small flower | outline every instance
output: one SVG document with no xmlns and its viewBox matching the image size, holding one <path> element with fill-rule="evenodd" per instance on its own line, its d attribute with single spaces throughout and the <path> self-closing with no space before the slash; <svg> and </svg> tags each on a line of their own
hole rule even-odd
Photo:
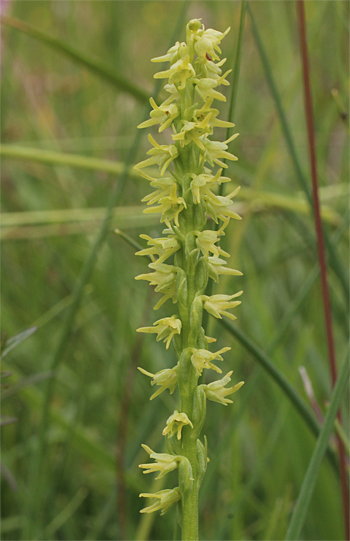
<svg viewBox="0 0 350 541">
<path fill-rule="evenodd" d="M 156 453 L 146 445 L 142 444 L 142 446 L 146 452 L 151 456 L 149 457 L 157 461 L 153 464 L 140 464 L 139 467 L 141 468 L 145 468 L 144 474 L 152 473 L 158 471 L 160 472 L 156 479 L 159 479 L 165 475 L 169 472 L 172 471 L 178 467 L 179 462 L 183 457 L 179 457 L 175 455 L 171 455 L 163 453 Z"/>
<path fill-rule="evenodd" d="M 240 389 L 244 383 L 243 380 L 230 388 L 224 388 L 231 380 L 232 371 L 230 371 L 225 377 L 219 380 L 206 385 L 201 385 L 206 395 L 207 399 L 220 403 L 226 406 L 229 403 L 233 401 L 225 397 L 232 394 Z"/>
<path fill-rule="evenodd" d="M 160 174 L 162 177 L 165 171 L 173 160 L 178 156 L 178 151 L 175 145 L 159 145 L 149 133 L 148 140 L 154 146 L 146 153 L 151 155 L 152 157 L 145 160 L 134 166 L 134 167 L 141 175 L 149 180 L 153 181 L 156 180 L 140 170 L 146 167 L 157 164 L 160 170 Z"/>
<path fill-rule="evenodd" d="M 177 300 L 176 293 L 176 281 L 177 267 L 176 267 L 162 263 L 158 264 L 156 269 L 154 272 L 140 275 L 135 278 L 137 280 L 148 280 L 150 283 L 150 285 L 156 285 L 155 291 L 163 293 L 164 297 L 158 302 L 154 308 L 156 311 L 167 299 L 171 298 L 174 304 Z M 153 270 L 158 262 L 154 262 L 147 265 Z"/>
<path fill-rule="evenodd" d="M 198 122 L 190 122 L 185 119 L 182 123 L 183 125 L 181 129 L 178 133 L 172 135 L 173 141 L 180 141 L 182 147 L 191 142 L 195 142 L 202 150 L 206 150 L 200 138 L 203 134 L 203 132 L 209 133 L 211 129 L 208 129 L 208 123 L 212 114 L 210 112 L 202 121 Z"/>
<path fill-rule="evenodd" d="M 220 84 L 218 81 L 211 78 L 203 78 L 199 79 L 195 78 L 194 80 L 196 92 L 201 96 L 204 101 L 210 98 L 214 98 L 219 101 L 226 102 L 226 97 L 222 94 L 216 90 L 213 90 Z"/>
<path fill-rule="evenodd" d="M 159 257 L 155 262 L 156 265 L 163 262 L 179 249 L 181 245 L 177 239 L 174 235 L 170 235 L 164 238 L 156 238 L 154 239 L 149 236 L 145 234 L 141 234 L 140 237 L 148 241 L 150 248 L 146 248 L 140 251 L 136 252 L 136 255 L 144 256 L 148 255 L 152 258 L 155 254 Z"/>
<path fill-rule="evenodd" d="M 225 58 L 220 61 L 221 62 L 216 63 L 211 60 L 204 57 L 205 58 L 201 58 L 201 62 L 203 71 L 205 76 L 209 78 L 211 78 L 215 80 L 220 80 L 222 77 L 222 72 L 221 67 L 225 63 L 227 59 Z M 225 76 L 228 75 L 226 71 Z M 222 83 L 225 84 L 222 80 Z"/>
<path fill-rule="evenodd" d="M 215 282 L 219 282 L 219 275 L 223 274 L 228 275 L 242 275 L 242 272 L 224 266 L 228 263 L 226 261 L 220 258 L 216 257 L 209 257 L 206 258 L 208 266 L 209 271 L 209 275 Z"/>
<path fill-rule="evenodd" d="M 142 199 L 142 202 L 147 202 L 147 205 L 152 205 L 154 204 L 164 197 L 169 196 L 175 180 L 171 177 L 163 177 L 158 179 L 153 179 L 150 183 L 152 187 L 157 188 L 153 193 L 149 194 Z"/>
<path fill-rule="evenodd" d="M 182 322 L 173 315 L 173 316 L 166 318 L 161 319 L 155 322 L 153 327 L 144 327 L 137 329 L 137 332 L 152 333 L 157 333 L 157 341 L 164 340 L 166 343 L 166 349 L 168 349 L 172 339 L 175 334 L 180 334 L 181 332 Z"/>
<path fill-rule="evenodd" d="M 155 502 L 150 506 L 145 508 L 140 511 L 142 513 L 150 513 L 156 511 L 161 510 L 161 515 L 164 515 L 171 506 L 175 503 L 181 499 L 181 493 L 179 487 L 177 487 L 173 489 L 165 489 L 153 494 L 149 493 L 144 493 L 140 494 L 140 497 L 155 498 L 153 499 L 160 500 Z"/>
<path fill-rule="evenodd" d="M 218 232 L 213 230 L 205 230 L 199 233 L 198 232 L 196 243 L 206 257 L 208 257 L 210 252 L 217 257 L 220 255 L 227 257 L 230 255 L 221 248 L 221 247 L 216 245 L 220 237 Z"/>
<path fill-rule="evenodd" d="M 228 143 L 234 139 L 240 134 L 233 134 L 230 138 L 223 142 L 209 140 L 206 136 L 202 136 L 201 139 L 205 147 L 205 160 L 209 162 L 212 167 L 215 163 L 221 167 L 226 168 L 229 166 L 220 160 L 220 158 L 233 161 L 237 161 L 239 159 L 237 157 L 227 151 Z"/>
<path fill-rule="evenodd" d="M 205 201 L 207 214 L 208 213 L 217 224 L 219 218 L 225 222 L 230 218 L 241 220 L 241 216 L 229 208 L 232 204 L 232 198 L 237 194 L 241 187 L 237 187 L 233 192 L 225 197 L 216 195 L 209 190 L 206 191 L 203 197 Z"/>
<path fill-rule="evenodd" d="M 189 55 L 187 55 L 183 58 L 180 58 L 178 61 L 171 65 L 170 69 L 160 72 L 156 73 L 154 76 L 156 79 L 169 78 L 169 84 L 175 84 L 180 82 L 179 90 L 183 90 L 185 87 L 187 79 L 195 75 L 195 71 L 190 61 Z"/>
<path fill-rule="evenodd" d="M 177 383 L 177 366 L 171 369 L 165 369 L 160 371 L 155 374 L 149 372 L 138 366 L 138 370 L 142 373 L 152 378 L 151 385 L 157 385 L 161 387 L 151 396 L 150 400 L 152 400 L 159 395 L 168 388 L 171 395 L 174 391 Z"/>
<path fill-rule="evenodd" d="M 224 33 L 211 29 L 206 29 L 195 43 L 195 50 L 197 54 L 200 58 L 205 58 L 207 54 L 214 60 L 219 60 L 219 56 L 215 53 L 217 52 L 221 55 L 221 51 L 219 45 L 224 37 L 225 37 L 230 30 L 230 26 Z"/>
<path fill-rule="evenodd" d="M 166 55 L 165 55 L 151 59 L 151 62 L 163 62 L 161 63 L 168 61 L 172 63 L 175 62 L 177 58 L 180 58 L 181 54 L 181 50 L 186 50 L 187 52 L 187 46 L 185 42 L 176 42 L 176 44 L 169 49 Z"/>
<path fill-rule="evenodd" d="M 184 425 L 190 425 L 193 429 L 193 424 L 185 413 L 181 413 L 176 409 L 173 414 L 170 416 L 166 422 L 166 426 L 161 434 L 169 436 L 170 437 L 177 433 L 177 439 L 180 440 L 181 438 L 181 432 Z"/>
<path fill-rule="evenodd" d="M 193 202 L 198 205 L 201 201 L 202 196 L 207 195 L 209 198 L 213 193 L 208 189 L 224 182 L 230 182 L 231 179 L 227 177 L 221 177 L 222 168 L 214 176 L 209 173 L 203 173 L 199 175 L 193 174 L 191 175 L 192 181 L 190 186 L 191 192 L 192 190 Z"/>
<path fill-rule="evenodd" d="M 231 309 L 241 304 L 241 301 L 232 301 L 232 299 L 237 297 L 241 295 L 243 291 L 237 293 L 232 295 L 227 295 L 221 294 L 213 295 L 209 297 L 205 295 L 202 296 L 203 304 L 204 308 L 211 314 L 217 318 L 222 319 L 221 314 L 225 315 L 233 320 L 238 319 L 233 315 L 225 310 Z"/>
<path fill-rule="evenodd" d="M 174 220 L 175 224 L 179 227 L 178 217 L 180 213 L 183 209 L 187 207 L 185 200 L 181 197 L 177 197 L 177 184 L 178 183 L 174 182 L 171 189 L 170 194 L 159 199 L 159 206 L 144 209 L 143 213 L 162 213 L 161 222 L 165 222 L 170 228 L 170 220 Z"/>
<path fill-rule="evenodd" d="M 211 369 L 219 373 L 222 373 L 221 369 L 219 369 L 216 365 L 212 364 L 212 361 L 217 360 L 222 361 L 223 359 L 220 353 L 224 353 L 232 349 L 229 347 L 225 347 L 215 353 L 209 351 L 204 349 L 196 349 L 191 357 L 191 361 L 193 365 L 196 369 L 199 375 L 201 375 L 204 369 Z"/>
<path fill-rule="evenodd" d="M 152 126 L 158 124 L 160 124 L 159 132 L 161 132 L 170 125 L 173 121 L 179 114 L 179 110 L 176 104 L 169 104 L 165 102 L 160 106 L 158 106 L 152 97 L 150 99 L 150 103 L 154 110 L 150 114 L 150 119 L 145 121 L 138 125 L 138 128 L 144 128 Z"/>
</svg>

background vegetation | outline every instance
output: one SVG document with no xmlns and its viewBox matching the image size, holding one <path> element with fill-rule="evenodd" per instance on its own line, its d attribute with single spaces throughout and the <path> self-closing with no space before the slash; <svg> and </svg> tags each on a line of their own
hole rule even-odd
<svg viewBox="0 0 350 541">
<path fill-rule="evenodd" d="M 147 96 L 155 91 L 151 58 L 163 54 L 176 39 L 184 39 L 184 26 L 189 19 L 200 16 L 207 27 L 232 30 L 222 44 L 228 67 L 234 66 L 241 2 L 213 1 L 46 1 L 2 3 L 3 13 L 35 26 L 85 54 L 85 66 L 50 45 L 6 24 L 2 29 L 2 244 L 3 283 L 2 327 L 7 339 L 35 326 L 37 330 L 5 356 L 1 370 L 12 372 L 2 393 L 4 421 L 18 420 L 3 427 L 2 442 L 2 539 L 177 539 L 176 514 L 172 509 L 165 517 L 140 515 L 139 491 L 150 491 L 154 479 L 145 478 L 137 466 L 146 459 L 141 442 L 159 450 L 163 423 L 176 404 L 178 396 L 165 394 L 151 403 L 149 381 L 135 369 L 139 365 L 153 372 L 173 365 L 175 358 L 150 336 L 136 335 L 135 329 L 169 313 L 167 307 L 154 314 L 151 288 L 133 278 L 145 270 L 148 262 L 134 256 L 135 248 L 113 230 L 118 227 L 137 242 L 139 233 L 159 234 L 158 218 L 142 215 L 141 198 L 149 192 L 148 182 L 134 174 L 124 175 L 122 163 L 138 163 L 150 146 L 143 134 L 137 135 L 136 125 L 147 117 Z M 237 207 L 244 220 L 232 223 L 222 244 L 232 255 L 229 266 L 243 270 L 244 277 L 223 280 L 215 292 L 244 291 L 236 327 L 266 353 L 300 397 L 310 406 L 298 368 L 305 366 L 321 409 L 325 413 L 331 390 L 312 214 L 300 182 L 300 171 L 310 186 L 299 42 L 295 2 L 249 2 L 277 89 L 295 151 L 294 159 L 267 78 L 248 15 L 245 22 L 241 67 L 234 121 L 241 135 L 230 147 L 240 160 L 228 168 L 234 184 L 243 186 Z M 237 336 L 210 318 L 208 335 L 219 336 L 218 347 L 232 346 L 224 366 L 234 372 L 234 380 L 247 382 L 228 409 L 211 402 L 204 432 L 208 436 L 210 461 L 201 494 L 201 539 L 283 539 L 315 445 L 315 437 L 291 401 Z M 338 367 L 347 353 L 348 325 L 346 288 L 348 252 L 347 218 L 349 163 L 347 118 L 339 100 L 347 103 L 349 80 L 348 59 L 348 2 L 338 1 L 309 1 L 306 6 L 320 188 L 324 225 L 333 248 L 328 271 Z M 303 530 L 302 539 L 344 539 L 340 479 L 329 461 L 324 459 Z M 117 205 L 104 239 L 102 219 L 114 197 Z M 221 118 L 228 118 L 228 104 L 223 104 Z M 349 424 L 344 400 L 344 427 Z M 86 65 L 99 58 L 94 70 Z M 79 282 L 83 268 L 87 281 Z M 338 102 L 331 93 L 338 90 Z"/>
</svg>

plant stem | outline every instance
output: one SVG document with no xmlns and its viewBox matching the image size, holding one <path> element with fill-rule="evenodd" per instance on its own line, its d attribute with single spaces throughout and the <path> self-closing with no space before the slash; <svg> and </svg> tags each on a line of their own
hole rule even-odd
<svg viewBox="0 0 350 541">
<path fill-rule="evenodd" d="M 305 13 L 303 0 L 298 0 L 297 6 L 300 36 L 300 45 L 303 71 L 304 93 L 305 109 L 308 137 L 312 183 L 313 205 L 315 225 L 317 239 L 318 257 L 320 270 L 322 294 L 329 360 L 332 382 L 332 388 L 336 384 L 337 376 L 331 309 L 327 275 L 326 260 L 318 191 L 317 168 L 315 148 L 313 115 L 311 90 L 309 76 L 309 64 L 307 44 Z M 339 435 L 337 435 L 340 467 L 340 474 L 346 539 L 350 539 L 349 497 L 347 483 L 344 445 Z M 341 414 L 339 409 L 338 414 L 338 419 L 341 426 Z"/>
</svg>

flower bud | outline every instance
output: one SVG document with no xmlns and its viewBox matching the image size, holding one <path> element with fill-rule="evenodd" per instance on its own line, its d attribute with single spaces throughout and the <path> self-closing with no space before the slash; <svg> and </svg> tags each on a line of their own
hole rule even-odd
<svg viewBox="0 0 350 541">
<path fill-rule="evenodd" d="M 185 271 L 183 269 L 179 269 L 177 273 L 176 285 L 177 299 L 179 305 L 180 311 L 182 307 L 183 308 L 187 309 L 188 301 L 188 300 L 187 277 Z"/>
<path fill-rule="evenodd" d="M 193 408 L 192 417 L 195 428 L 198 436 L 200 432 L 204 423 L 205 418 L 206 414 L 206 398 L 205 393 L 201 386 L 200 386 L 195 389 L 193 404 Z"/>
<path fill-rule="evenodd" d="M 201 257 L 198 262 L 195 269 L 195 282 L 196 286 L 197 294 L 201 294 L 205 291 L 208 281 L 209 275 L 208 270 L 208 266 L 205 258 Z M 201 306 L 202 308 L 202 302 L 201 304 L 200 302 Z"/>
<path fill-rule="evenodd" d="M 203 313 L 203 305 L 200 296 L 196 296 L 191 306 L 190 323 L 191 332 L 190 335 L 190 339 L 193 343 L 197 342 L 197 338 L 201 330 Z"/>
<path fill-rule="evenodd" d="M 178 457 L 179 459 L 178 467 L 179 473 L 179 487 L 182 495 L 186 492 L 191 489 L 194 481 L 193 477 L 193 473 L 191 465 L 189 461 L 186 457 Z"/>
<path fill-rule="evenodd" d="M 198 486 L 200 485 L 206 470 L 208 461 L 207 454 L 207 439 L 205 435 L 204 438 L 205 444 L 203 445 L 201 441 L 197 438 L 197 447 L 196 447 L 198 471 Z"/>
</svg>

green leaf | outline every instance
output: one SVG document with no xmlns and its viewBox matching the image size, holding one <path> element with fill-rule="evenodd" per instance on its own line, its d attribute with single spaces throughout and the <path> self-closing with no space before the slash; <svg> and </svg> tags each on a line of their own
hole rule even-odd
<svg viewBox="0 0 350 541">
<path fill-rule="evenodd" d="M 67 153 L 31 148 L 21 147 L 17 145 L 0 145 L 0 155 L 4 157 L 16 159 L 22 159 L 41 163 L 49 165 L 62 165 L 85 169 L 95 171 L 102 171 L 116 175 L 120 175 L 123 171 L 125 167 L 125 163 L 110 160 L 106 160 Z M 136 179 L 140 179 L 140 175 L 130 165 L 127 170 L 129 177 Z"/>
<path fill-rule="evenodd" d="M 328 442 L 334 426 L 335 419 L 348 383 L 349 377 L 350 365 L 348 361 L 348 356 L 347 354 L 344 361 L 332 394 L 330 404 L 326 416 L 304 479 L 300 492 L 289 526 L 287 534 L 285 539 L 288 541 L 301 539 L 300 535 L 303 527 L 310 502 L 318 476 L 323 458 L 327 448 Z"/>
<path fill-rule="evenodd" d="M 50 34 L 23 21 L 10 17 L 2 16 L 0 20 L 2 24 L 19 31 L 51 47 L 55 50 L 70 58 L 75 62 L 88 69 L 119 89 L 130 94 L 141 102 L 148 102 L 149 97 L 148 93 L 112 70 L 109 66 L 99 59 L 93 57 L 60 39 Z"/>
<path fill-rule="evenodd" d="M 248 4 L 247 8 L 251 21 L 254 38 L 257 45 L 267 80 L 276 108 L 279 117 L 289 153 L 295 170 L 296 176 L 307 197 L 311 211 L 313 208 L 313 201 L 306 177 L 303 172 L 297 155 L 295 146 L 287 120 L 272 72 L 271 66 L 260 36 L 259 31 L 252 13 L 250 6 Z M 327 247 L 330 256 L 329 261 L 334 271 L 338 277 L 344 291 L 345 297 L 348 303 L 350 298 L 349 283 L 344 267 L 338 255 L 338 251 L 329 236 L 327 231 L 324 230 L 325 243 Z"/>
<path fill-rule="evenodd" d="M 17 346 L 22 342 L 33 334 L 37 329 L 37 327 L 32 327 L 12 337 L 5 341 L 5 347 L 3 351 L 1 352 L 0 359 L 3 359 L 11 350 Z"/>
<path fill-rule="evenodd" d="M 318 423 L 313 414 L 294 388 L 288 381 L 280 370 L 275 365 L 264 351 L 260 348 L 241 330 L 236 326 L 226 320 L 223 319 L 219 321 L 225 329 L 238 339 L 241 344 L 252 354 L 255 359 L 262 367 L 275 381 L 291 402 L 302 418 L 316 437 L 320 434 L 320 428 Z M 333 451 L 329 446 L 327 450 L 327 455 L 334 468 L 338 472 L 337 460 Z"/>
</svg>

